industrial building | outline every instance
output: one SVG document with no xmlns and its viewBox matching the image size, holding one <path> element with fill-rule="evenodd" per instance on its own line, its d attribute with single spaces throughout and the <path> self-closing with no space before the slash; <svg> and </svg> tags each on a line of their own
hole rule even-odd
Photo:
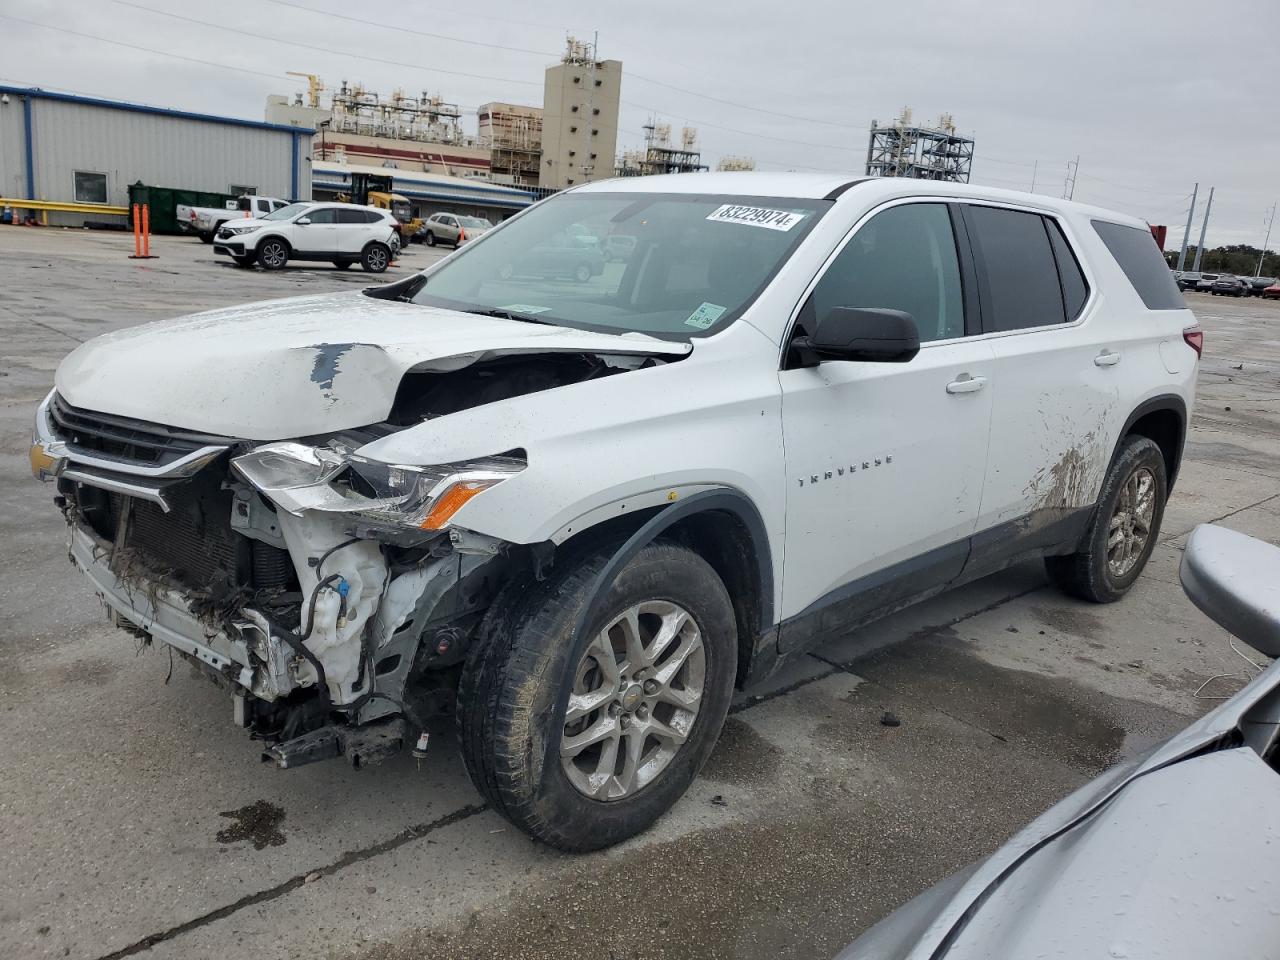
<svg viewBox="0 0 1280 960">
<path fill-rule="evenodd" d="M 52 225 L 81 226 L 87 221 L 122 222 L 130 183 L 234 194 L 249 192 L 290 199 L 311 197 L 311 129 L 230 118 L 19 87 L 0 85 L 0 199 L 21 210 L 20 200 L 52 201 L 92 208 L 92 212 L 50 212 L 47 219 Z"/>
<path fill-rule="evenodd" d="M 352 173 L 392 177 L 392 190 L 410 201 L 414 217 L 424 219 L 434 213 L 447 212 L 462 215 L 483 217 L 497 224 L 531 203 L 536 199 L 530 192 L 504 185 L 411 170 L 353 164 L 341 164 L 316 160 L 313 166 L 313 192 L 315 200 L 334 200 L 340 194 L 349 194 L 352 187 Z"/>
<path fill-rule="evenodd" d="M 499 102 L 489 102 L 478 107 L 478 140 L 490 147 L 490 169 L 494 179 L 521 185 L 538 186 L 540 180 L 543 116 L 542 108 Z"/>
<path fill-rule="evenodd" d="M 911 108 L 904 108 L 900 116 L 890 125 L 881 128 L 874 119 L 871 125 L 865 173 L 870 176 L 903 177 L 969 183 L 975 141 L 957 135 L 955 123 L 949 114 L 944 114 L 935 128 L 913 123 Z"/>
<path fill-rule="evenodd" d="M 612 176 L 617 143 L 622 70 L 621 60 L 597 60 L 595 47 L 570 38 L 560 64 L 550 67 L 545 71 L 540 186 L 556 189 Z"/>
<path fill-rule="evenodd" d="M 306 78 L 309 86 L 305 98 L 300 93 L 292 99 L 275 94 L 267 98 L 265 117 L 269 123 L 312 128 L 315 132 L 312 146 L 314 157 L 327 161 L 397 167 L 401 169 L 452 176 L 488 177 L 490 173 L 490 148 L 463 132 L 459 107 L 425 91 L 415 98 L 395 89 L 389 98 L 344 80 L 331 95 L 328 107 L 322 107 L 320 94 L 326 89 L 321 78 L 310 74 L 294 74 Z"/>
<path fill-rule="evenodd" d="M 671 127 L 669 123 L 659 123 L 652 119 L 644 126 L 646 145 L 644 151 L 625 151 L 617 161 L 614 172 L 616 176 L 644 176 L 677 173 L 691 173 L 705 171 L 709 168 L 701 162 L 701 155 L 697 145 L 697 129 L 687 126 L 682 129 L 679 147 L 671 143 Z M 754 169 L 754 163 L 749 167 L 736 167 L 733 169 Z"/>
</svg>

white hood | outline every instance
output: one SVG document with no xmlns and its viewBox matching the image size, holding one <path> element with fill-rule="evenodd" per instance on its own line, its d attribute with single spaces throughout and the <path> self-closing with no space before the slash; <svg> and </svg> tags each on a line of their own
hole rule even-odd
<svg viewBox="0 0 1280 960">
<path fill-rule="evenodd" d="M 78 347 L 61 364 L 55 377 L 58 393 L 73 406 L 211 434 L 260 441 L 315 435 L 379 422 L 389 415 L 401 379 L 408 370 L 453 370 L 496 355 L 549 352 L 591 352 L 609 355 L 684 355 L 692 347 L 636 334 L 613 335 L 486 317 L 344 292 L 232 307 L 134 327 L 101 336 Z"/>
</svg>

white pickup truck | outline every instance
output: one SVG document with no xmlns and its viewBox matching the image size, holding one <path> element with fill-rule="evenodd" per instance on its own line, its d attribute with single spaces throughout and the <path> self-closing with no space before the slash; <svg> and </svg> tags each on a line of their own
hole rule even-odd
<svg viewBox="0 0 1280 960">
<path fill-rule="evenodd" d="M 176 208 L 176 217 L 179 228 L 185 232 L 197 235 L 204 243 L 211 243 L 218 229 L 227 221 L 247 217 L 260 217 L 287 205 L 288 201 L 269 197 L 246 195 L 234 200 L 227 200 L 223 208 L 194 206 L 179 204 Z"/>
</svg>

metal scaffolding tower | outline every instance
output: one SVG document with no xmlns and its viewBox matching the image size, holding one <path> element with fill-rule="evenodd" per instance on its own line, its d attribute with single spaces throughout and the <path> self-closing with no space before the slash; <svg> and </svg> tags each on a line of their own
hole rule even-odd
<svg viewBox="0 0 1280 960">
<path fill-rule="evenodd" d="M 644 151 L 630 151 L 623 154 L 615 168 L 615 176 L 638 176 L 706 171 L 708 166 L 702 163 L 700 151 L 696 146 L 697 132 L 693 127 L 684 127 L 681 132 L 681 141 L 678 147 L 671 143 L 671 127 L 669 123 L 657 123 L 651 119 L 644 127 L 646 146 Z"/>
<path fill-rule="evenodd" d="M 937 127 L 914 126 L 910 108 L 904 108 L 901 115 L 890 125 L 881 128 L 876 121 L 872 120 L 865 173 L 872 176 L 892 176 L 968 183 L 970 176 L 975 141 L 958 135 L 951 115 L 943 114 Z"/>
</svg>

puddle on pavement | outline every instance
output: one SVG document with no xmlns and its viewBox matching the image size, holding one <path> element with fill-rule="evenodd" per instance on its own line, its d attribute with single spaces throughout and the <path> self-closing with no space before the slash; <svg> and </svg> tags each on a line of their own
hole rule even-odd
<svg viewBox="0 0 1280 960">
<path fill-rule="evenodd" d="M 236 810 L 221 812 L 220 816 L 234 820 L 232 824 L 218 831 L 216 838 L 219 843 L 229 844 L 245 840 L 252 841 L 255 851 L 270 846 L 281 846 L 287 841 L 280 828 L 286 813 L 280 806 L 261 800 Z"/>
<path fill-rule="evenodd" d="M 727 718 L 714 751 L 701 772 L 701 777 L 723 783 L 744 784 L 770 779 L 782 758 L 782 752 L 758 733 L 746 722 L 731 716 Z"/>
<path fill-rule="evenodd" d="M 903 698 L 925 708 L 935 709 L 980 728 L 1002 741 L 1027 746 L 1059 761 L 1095 774 L 1120 761 L 1134 757 L 1188 724 L 1188 718 L 1149 704 L 1115 698 L 1067 679 L 996 666 L 982 659 L 949 627 L 913 637 L 899 645 L 884 650 L 851 664 L 854 672 L 902 694 Z"/>
</svg>

